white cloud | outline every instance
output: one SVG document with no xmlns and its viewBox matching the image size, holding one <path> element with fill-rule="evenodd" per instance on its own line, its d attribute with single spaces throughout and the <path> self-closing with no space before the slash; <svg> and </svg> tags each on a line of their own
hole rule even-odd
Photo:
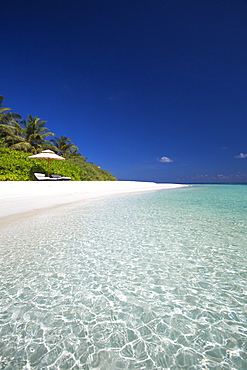
<svg viewBox="0 0 247 370">
<path fill-rule="evenodd" d="M 157 161 L 163 163 L 169 163 L 174 161 L 168 157 L 162 156 L 164 157 L 158 158 L 157 157 Z"/>
<path fill-rule="evenodd" d="M 247 158 L 247 154 L 243 153 L 239 153 L 241 154 L 235 156 L 235 158 Z"/>
</svg>

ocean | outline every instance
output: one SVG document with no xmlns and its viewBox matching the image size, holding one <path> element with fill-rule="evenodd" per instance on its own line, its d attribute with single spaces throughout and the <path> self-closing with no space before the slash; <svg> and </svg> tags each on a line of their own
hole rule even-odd
<svg viewBox="0 0 247 370">
<path fill-rule="evenodd" d="M 118 195 L 92 200 L 54 209 L 17 222 L 2 229 L 0 235 L 1 278 L 0 293 L 1 306 L 0 327 L 0 368 L 12 370 L 98 369 L 102 370 L 139 369 L 194 369 L 247 369 L 247 185 L 201 185 L 185 188 L 137 194 Z"/>
</svg>

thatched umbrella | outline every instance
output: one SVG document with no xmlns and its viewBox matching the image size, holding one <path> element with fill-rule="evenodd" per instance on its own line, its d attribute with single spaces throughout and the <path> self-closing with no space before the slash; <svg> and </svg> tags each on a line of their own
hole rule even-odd
<svg viewBox="0 0 247 370">
<path fill-rule="evenodd" d="M 65 160 L 65 158 L 61 156 L 59 156 L 54 152 L 50 150 L 45 150 L 41 152 L 41 153 L 30 156 L 27 158 L 38 159 L 45 159 L 48 163 L 48 178 L 50 174 L 50 161 L 53 160 Z"/>
</svg>

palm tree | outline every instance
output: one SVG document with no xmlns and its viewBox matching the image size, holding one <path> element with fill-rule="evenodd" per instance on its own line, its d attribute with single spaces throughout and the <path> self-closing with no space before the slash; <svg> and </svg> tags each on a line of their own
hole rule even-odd
<svg viewBox="0 0 247 370">
<path fill-rule="evenodd" d="M 36 152 L 40 149 L 50 148 L 52 145 L 50 140 L 47 140 L 48 137 L 56 135 L 50 131 L 46 126 L 45 128 L 46 121 L 42 121 L 41 119 L 36 116 L 34 117 L 28 114 L 28 119 L 21 122 L 21 124 L 14 120 L 9 121 L 9 123 L 3 125 L 3 129 L 7 134 L 5 139 L 9 144 L 12 149 L 18 150 L 22 150 L 28 152 Z"/>
<path fill-rule="evenodd" d="M 0 95 L 0 124 L 7 124 L 10 120 L 15 119 L 21 119 L 21 115 L 17 113 L 13 113 L 11 108 L 3 107 L 2 106 L 3 101 L 5 100 L 4 96 Z"/>
<path fill-rule="evenodd" d="M 17 121 L 13 119 L 12 119 L 5 123 L 1 124 L 0 127 L 0 136 L 4 145 L 4 146 L 11 147 L 17 143 L 21 141 L 22 143 L 25 132 L 25 131 Z"/>
<path fill-rule="evenodd" d="M 51 141 L 46 139 L 48 138 L 48 137 L 56 135 L 54 133 L 50 132 L 48 128 L 44 126 L 47 123 L 36 116 L 34 117 L 30 115 L 28 115 L 28 119 L 23 121 L 23 125 L 25 130 L 25 140 L 30 143 L 33 147 L 37 149 L 39 148 L 43 148 L 47 145 L 51 145 Z"/>
<path fill-rule="evenodd" d="M 82 157 L 82 155 L 79 151 L 78 153 L 78 148 L 76 149 L 71 150 L 70 155 L 73 157 Z"/>
<path fill-rule="evenodd" d="M 0 145 L 3 146 L 10 146 L 10 143 L 13 143 L 13 141 L 9 140 L 12 135 L 13 131 L 11 127 L 14 123 L 14 122 L 18 124 L 17 120 L 21 119 L 20 115 L 16 113 L 13 113 L 11 109 L 6 107 L 2 107 L 3 102 L 4 100 L 4 96 L 0 95 Z"/>
<path fill-rule="evenodd" d="M 75 155 L 76 152 L 77 154 L 78 148 L 77 146 L 73 144 L 71 139 L 65 136 L 59 136 L 61 137 L 56 137 L 50 140 L 53 143 L 56 148 L 57 153 L 60 155 L 71 155 L 71 154 Z"/>
</svg>

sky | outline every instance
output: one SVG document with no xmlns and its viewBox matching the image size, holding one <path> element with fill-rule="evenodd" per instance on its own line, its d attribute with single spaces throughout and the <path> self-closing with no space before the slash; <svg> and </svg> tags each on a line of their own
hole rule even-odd
<svg viewBox="0 0 247 370">
<path fill-rule="evenodd" d="M 110 172 L 121 180 L 129 180 L 184 183 L 240 183 L 247 182 L 247 0 L 45 0 L 41 1 L 25 0 L 9 0 L 1 3 L 0 94 L 5 97 L 4 106 L 11 108 L 25 119 L 30 114 L 47 121 L 47 127 L 58 136 L 66 135 L 79 147 L 79 152 L 91 162 Z"/>
</svg>

